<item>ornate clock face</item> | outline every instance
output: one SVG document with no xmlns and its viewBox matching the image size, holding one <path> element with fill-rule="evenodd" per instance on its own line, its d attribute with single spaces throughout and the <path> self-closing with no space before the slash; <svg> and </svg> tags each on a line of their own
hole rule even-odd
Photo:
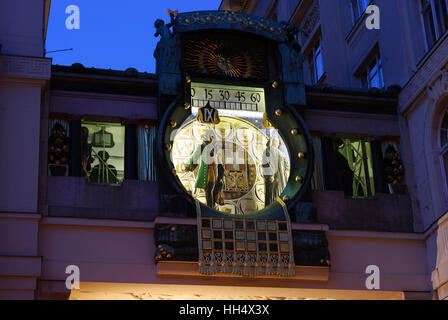
<svg viewBox="0 0 448 320">
<path fill-rule="evenodd" d="M 252 213 L 263 209 L 276 200 L 285 188 L 290 174 L 290 156 L 285 142 L 275 128 L 264 126 L 265 97 L 263 88 L 220 85 L 204 83 L 191 83 L 191 91 L 192 113 L 176 131 L 171 152 L 171 160 L 181 184 L 190 195 L 202 203 L 223 213 L 239 215 Z M 202 109 L 212 107 L 219 115 L 219 122 L 205 123 L 198 115 Z"/>
<path fill-rule="evenodd" d="M 206 35 L 186 37 L 184 43 L 184 69 L 189 75 L 200 74 L 210 76 L 233 78 L 256 79 L 265 79 L 266 68 L 265 67 L 265 50 L 263 45 L 256 41 L 245 39 L 243 44 L 238 37 L 232 38 Z"/>
</svg>

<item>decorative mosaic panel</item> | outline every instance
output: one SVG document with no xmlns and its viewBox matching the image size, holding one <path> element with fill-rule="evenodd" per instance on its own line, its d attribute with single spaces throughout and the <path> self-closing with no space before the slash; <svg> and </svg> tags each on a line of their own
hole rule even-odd
<svg viewBox="0 0 448 320">
<path fill-rule="evenodd" d="M 204 274 L 227 273 L 233 273 L 248 276 L 270 275 L 289 276 L 294 275 L 295 267 L 294 263 L 290 221 L 286 217 L 285 221 L 271 220 L 244 219 L 221 217 L 201 217 L 198 209 L 199 255 L 199 271 Z"/>
</svg>

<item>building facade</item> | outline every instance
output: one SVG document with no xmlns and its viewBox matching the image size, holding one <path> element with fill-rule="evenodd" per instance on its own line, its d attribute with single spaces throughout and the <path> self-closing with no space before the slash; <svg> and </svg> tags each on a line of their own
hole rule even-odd
<svg viewBox="0 0 448 320">
<path fill-rule="evenodd" d="M 418 1 L 365 1 L 361 0 L 315 1 L 297 1 L 222 1 L 221 7 L 291 22 L 301 27 L 302 32 L 298 39 L 306 59 L 304 71 L 306 83 L 329 84 L 345 87 L 380 88 L 397 85 L 403 88 L 399 98 L 399 120 L 402 158 L 406 171 L 406 182 L 411 198 L 415 232 L 424 233 L 427 240 L 428 272 L 433 274 L 432 282 L 434 290 L 439 291 L 440 298 L 446 298 L 446 275 L 441 276 L 446 268 L 446 218 L 448 194 L 447 187 L 447 170 L 444 150 L 445 140 L 443 119 L 446 111 L 446 68 L 447 64 L 446 45 L 448 13 L 446 0 Z M 380 30 L 368 30 L 364 24 L 369 15 L 365 11 L 368 5 L 376 5 L 380 10 Z"/>
<path fill-rule="evenodd" d="M 382 29 L 368 32 L 362 25 L 362 10 L 346 1 L 223 1 L 221 8 L 235 12 L 182 13 L 173 18 L 174 30 L 160 28 L 161 39 L 156 52 L 158 75 L 139 72 L 132 68 L 122 71 L 86 68 L 80 64 L 52 67 L 50 59 L 44 58 L 45 31 L 50 1 L 34 1 L 35 10 L 21 11 L 22 2 L 1 3 L 0 106 L 1 153 L 9 155 L 1 160 L 0 205 L 0 297 L 6 299 L 277 299 L 446 299 L 447 265 L 446 181 L 445 176 L 446 150 L 446 42 L 440 25 L 431 39 L 408 18 L 420 15 L 406 0 L 394 7 L 391 2 L 377 3 L 382 9 Z M 289 184 L 269 211 L 265 198 L 248 202 L 247 192 L 255 192 L 251 199 L 256 199 L 257 189 L 235 190 L 227 180 L 222 216 L 207 215 L 208 196 L 189 187 L 188 175 L 176 161 L 176 152 L 188 147 L 196 132 L 169 140 L 174 128 L 190 130 L 185 118 L 205 107 L 207 101 L 219 109 L 223 132 L 244 122 L 243 136 L 235 135 L 234 151 L 246 143 L 257 126 L 248 120 L 263 105 L 255 120 L 266 128 L 277 127 L 289 153 Z M 220 234 L 226 249 L 215 247 L 214 253 L 230 252 L 226 232 L 236 239 L 241 233 L 237 222 L 242 219 L 246 238 L 251 232 L 244 214 L 255 209 L 287 225 L 288 240 L 275 239 L 277 245 L 290 244 L 289 273 L 285 278 L 271 272 L 254 276 L 213 270 L 214 266 L 202 259 L 207 252 L 205 235 L 211 226 L 197 222 L 210 218 L 214 238 L 214 218 L 238 217 Z M 275 21 L 285 20 L 299 26 L 298 42 L 303 54 L 303 80 L 300 67 L 285 71 L 287 52 L 299 60 L 287 29 Z M 215 49 L 231 35 L 235 53 L 250 42 L 256 50 L 240 56 L 251 57 L 242 64 L 228 56 L 230 51 Z M 240 104 L 239 113 L 225 114 L 216 103 L 210 90 L 226 99 L 227 90 Z M 197 34 L 220 37 L 216 47 L 198 44 Z M 79 269 L 80 286 L 66 287 L 66 279 Z M 235 165 L 224 169 L 244 180 L 244 170 Z M 368 279 L 373 269 L 379 272 L 379 283 L 372 288 Z M 207 55 L 220 56 L 212 65 L 196 58 Z M 258 252 L 263 251 L 262 246 L 275 244 L 257 237 Z M 260 28 L 242 30 L 242 21 L 250 21 Z M 180 65 L 164 61 L 167 51 L 172 59 L 184 59 Z M 246 159 L 249 183 L 254 165 Z M 436 43 L 424 48 L 417 45 L 429 39 Z M 244 71 L 251 72 L 249 80 L 240 78 Z M 228 24 L 211 22 L 224 16 Z M 240 102 L 244 93 L 251 103 Z M 204 265 L 214 272 L 204 275 Z M 239 153 L 247 159 L 246 147 Z M 278 218 L 285 208 L 288 215 Z M 252 69 L 243 66 L 254 61 Z M 399 15 L 401 28 L 395 25 Z M 200 90 L 205 96 L 194 96 Z"/>
</svg>

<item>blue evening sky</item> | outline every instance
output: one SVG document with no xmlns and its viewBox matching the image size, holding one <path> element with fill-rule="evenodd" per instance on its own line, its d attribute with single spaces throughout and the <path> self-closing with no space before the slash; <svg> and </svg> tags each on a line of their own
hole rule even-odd
<svg viewBox="0 0 448 320">
<path fill-rule="evenodd" d="M 159 17 L 169 23 L 167 8 L 181 12 L 205 10 L 217 10 L 221 0 L 131 0 L 124 1 L 110 0 L 52 0 L 46 40 L 46 50 L 49 51 L 72 48 L 74 50 L 52 53 L 48 53 L 47 57 L 53 58 L 53 64 L 66 65 L 71 65 L 76 62 L 82 63 L 86 67 L 92 67 L 119 70 L 124 70 L 130 67 L 134 67 L 141 72 L 155 72 L 155 61 L 153 55 L 157 40 L 154 36 L 155 31 L 154 23 Z M 68 16 L 65 12 L 68 5 L 77 5 L 80 10 L 80 30 L 68 30 L 64 24 Z"/>
</svg>

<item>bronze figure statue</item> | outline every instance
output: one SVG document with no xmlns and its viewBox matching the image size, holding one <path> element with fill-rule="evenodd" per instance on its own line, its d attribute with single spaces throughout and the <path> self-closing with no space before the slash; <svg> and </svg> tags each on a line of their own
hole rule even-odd
<svg viewBox="0 0 448 320">
<path fill-rule="evenodd" d="M 287 42 L 281 43 L 278 46 L 279 51 L 282 59 L 282 80 L 285 86 L 285 99 L 287 104 L 296 105 L 300 105 L 305 104 L 305 89 L 303 75 L 303 67 L 304 57 L 301 52 L 301 48 L 296 39 L 299 31 L 298 27 L 292 24 L 288 24 L 284 23 L 285 32 L 287 36 Z"/>
<path fill-rule="evenodd" d="M 174 26 L 175 22 L 175 12 L 169 11 L 171 19 L 171 22 L 165 25 L 164 21 L 160 19 L 156 20 L 154 25 L 156 29 L 155 37 L 161 36 L 154 53 L 154 57 L 156 58 L 156 72 L 158 76 L 159 84 L 159 93 L 172 95 L 174 92 L 179 92 L 181 81 L 181 71 L 180 67 L 181 61 L 181 43 L 179 35 L 174 32 L 171 32 L 170 28 Z"/>
</svg>

